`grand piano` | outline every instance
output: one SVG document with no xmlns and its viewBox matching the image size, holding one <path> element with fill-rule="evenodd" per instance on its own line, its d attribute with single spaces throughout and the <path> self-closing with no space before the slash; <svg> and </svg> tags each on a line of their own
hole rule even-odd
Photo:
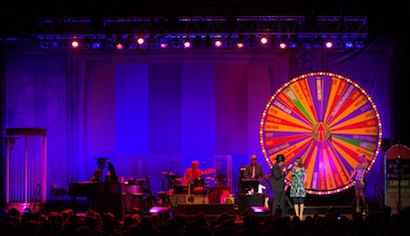
<svg viewBox="0 0 410 236">
<path fill-rule="evenodd" d="M 122 217 L 122 183 L 113 181 L 103 182 L 88 181 L 79 182 L 69 183 L 69 189 L 68 194 L 71 196 L 74 210 L 77 211 L 77 197 L 86 197 L 92 202 L 90 207 L 95 210 L 101 214 L 108 212 L 112 213 L 116 216 L 121 219 Z"/>
</svg>

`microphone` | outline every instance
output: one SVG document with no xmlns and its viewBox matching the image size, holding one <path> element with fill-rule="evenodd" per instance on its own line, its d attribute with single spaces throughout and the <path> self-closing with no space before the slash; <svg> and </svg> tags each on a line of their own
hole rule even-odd
<svg viewBox="0 0 410 236">
<path fill-rule="evenodd" d="M 172 160 L 172 162 L 179 162 L 177 161 L 179 160 L 176 159 Z"/>
</svg>

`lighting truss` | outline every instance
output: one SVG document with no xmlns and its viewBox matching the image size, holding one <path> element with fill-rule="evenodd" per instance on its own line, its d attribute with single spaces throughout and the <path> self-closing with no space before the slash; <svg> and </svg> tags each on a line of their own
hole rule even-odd
<svg viewBox="0 0 410 236">
<path fill-rule="evenodd" d="M 61 48 L 69 48 L 70 41 L 77 40 L 82 44 L 78 47 L 84 50 L 115 49 L 120 42 L 124 50 L 171 48 L 210 47 L 216 39 L 220 39 L 222 43 L 219 47 L 230 48 L 277 48 L 285 42 L 289 48 L 296 48 L 303 45 L 307 48 L 320 48 L 325 39 L 333 39 L 337 49 L 346 49 L 363 47 L 363 42 L 368 35 L 367 16 L 307 16 L 241 16 L 235 17 L 213 16 L 208 17 L 194 16 L 164 17 L 137 17 L 73 18 L 40 18 L 30 37 L 38 42 L 38 48 L 50 50 Z M 262 37 L 268 39 L 269 44 L 259 45 L 258 43 Z M 142 37 L 146 43 L 140 45 L 135 41 Z M 190 41 L 191 47 L 182 46 L 186 41 Z M 27 39 L 25 35 L 19 39 Z"/>
<path fill-rule="evenodd" d="M 188 17 L 109 17 L 98 20 L 87 18 L 44 19 L 39 19 L 36 31 L 38 35 L 51 34 L 77 34 L 81 32 L 82 34 L 153 34 L 165 36 L 170 34 L 175 35 L 188 35 L 219 34 L 258 35 L 262 34 L 273 35 L 330 35 L 367 36 L 368 32 L 367 16 L 318 16 L 313 18 L 302 16 L 254 16 L 232 17 L 213 16 L 209 17 L 191 16 Z"/>
</svg>

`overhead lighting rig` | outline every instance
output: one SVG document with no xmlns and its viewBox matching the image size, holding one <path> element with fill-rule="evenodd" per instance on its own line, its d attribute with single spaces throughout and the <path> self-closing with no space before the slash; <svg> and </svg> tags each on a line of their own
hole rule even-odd
<svg viewBox="0 0 410 236">
<path fill-rule="evenodd" d="M 78 48 L 86 50 L 111 49 L 125 50 L 148 49 L 181 48 L 185 49 L 202 47 L 231 48 L 295 48 L 300 47 L 311 48 L 326 47 L 330 48 L 345 49 L 363 47 L 368 34 L 367 16 L 321 16 L 313 17 L 297 16 L 255 16 L 227 17 L 217 16 L 207 17 L 191 16 L 189 17 L 109 17 L 98 20 L 87 18 L 39 19 L 35 35 L 41 49 L 64 48 L 63 44 L 68 45 L 67 41 L 76 39 L 80 44 Z"/>
</svg>

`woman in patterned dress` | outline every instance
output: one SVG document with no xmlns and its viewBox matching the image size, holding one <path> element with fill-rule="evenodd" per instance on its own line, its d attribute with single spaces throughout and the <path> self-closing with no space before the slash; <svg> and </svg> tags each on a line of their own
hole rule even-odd
<svg viewBox="0 0 410 236">
<path fill-rule="evenodd" d="M 290 192 L 290 196 L 293 200 L 294 208 L 296 216 L 301 220 L 303 219 L 304 207 L 304 198 L 306 197 L 305 184 L 306 179 L 307 171 L 303 165 L 302 160 L 302 158 L 296 158 L 294 162 L 294 166 L 292 169 L 292 180 Z"/>
</svg>

